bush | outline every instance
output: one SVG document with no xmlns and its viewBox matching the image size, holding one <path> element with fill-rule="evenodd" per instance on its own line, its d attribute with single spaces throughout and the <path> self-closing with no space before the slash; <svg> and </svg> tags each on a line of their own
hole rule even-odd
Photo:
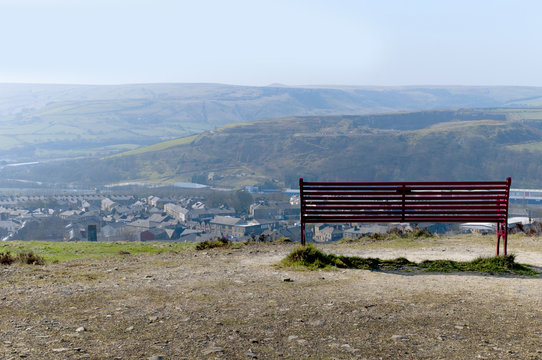
<svg viewBox="0 0 542 360">
<path fill-rule="evenodd" d="M 341 264 L 337 264 L 335 255 L 328 255 L 324 253 L 315 247 L 311 244 L 307 244 L 309 245 L 299 247 L 292 251 L 283 261 L 284 264 L 288 266 L 301 266 L 306 267 L 311 269 L 320 268 L 330 267 L 339 265 Z"/>
<path fill-rule="evenodd" d="M 15 258 L 8 252 L 4 253 L 0 253 L 0 264 L 3 265 L 11 265 L 14 261 L 15 263 Z"/>
<path fill-rule="evenodd" d="M 429 238 L 434 237 L 434 234 L 432 233 L 426 228 L 415 227 L 413 230 L 408 233 L 407 232 L 407 237 L 422 238 Z"/>
<path fill-rule="evenodd" d="M 396 228 L 388 230 L 385 234 L 379 233 L 365 234 L 360 237 L 356 239 L 344 238 L 338 241 L 340 243 L 347 243 L 361 241 L 377 241 L 399 239 L 408 239 L 427 238 L 431 238 L 435 236 L 426 228 L 422 228 L 417 226 L 410 230 L 405 230 Z"/>
<path fill-rule="evenodd" d="M 25 253 L 19 253 L 15 257 L 8 252 L 4 253 L 0 253 L 0 264 L 5 265 L 10 265 L 16 262 L 23 264 L 36 265 L 44 265 L 45 263 L 44 258 L 31 252 Z"/>
<path fill-rule="evenodd" d="M 36 265 L 42 265 L 46 264 L 44 258 L 40 256 L 35 254 L 31 251 L 27 253 L 19 253 L 17 256 L 17 261 L 23 264 Z"/>
<path fill-rule="evenodd" d="M 232 242 L 227 239 L 223 237 L 212 241 L 207 240 L 199 243 L 196 246 L 196 250 L 202 250 L 216 248 L 228 248 L 231 246 Z"/>
</svg>

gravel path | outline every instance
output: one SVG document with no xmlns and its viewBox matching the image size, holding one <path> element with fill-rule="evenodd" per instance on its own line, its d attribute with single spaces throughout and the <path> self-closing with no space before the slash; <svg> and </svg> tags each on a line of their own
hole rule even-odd
<svg viewBox="0 0 542 360">
<path fill-rule="evenodd" d="M 246 246 L 240 249 L 220 249 L 151 255 L 125 256 L 99 260 L 84 260 L 36 267 L 16 266 L 0 268 L 0 359 L 160 359 L 319 359 L 542 359 L 542 278 L 461 274 L 396 273 L 357 270 L 301 271 L 273 266 L 295 247 L 295 244 Z M 446 258 L 468 260 L 480 255 L 493 255 L 492 241 L 483 239 L 461 246 L 464 239 L 449 241 L 427 240 L 410 247 L 389 247 L 384 244 L 352 245 L 348 244 L 324 246 L 325 251 L 352 255 L 388 258 L 405 256 L 411 260 Z M 540 240 L 520 239 L 516 241 L 518 261 L 542 267 L 542 249 Z"/>
</svg>

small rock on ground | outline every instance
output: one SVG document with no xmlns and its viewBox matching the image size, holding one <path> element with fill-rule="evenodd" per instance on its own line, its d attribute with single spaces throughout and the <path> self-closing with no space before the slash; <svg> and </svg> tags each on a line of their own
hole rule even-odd
<svg viewBox="0 0 542 360">
<path fill-rule="evenodd" d="M 206 355 L 208 355 L 214 353 L 223 352 L 223 348 L 222 347 L 212 346 L 208 348 L 204 350 L 203 349 L 203 354 Z"/>
<path fill-rule="evenodd" d="M 149 360 L 164 360 L 165 358 L 163 356 L 159 355 L 154 355 L 156 356 L 152 356 L 147 359 Z"/>
</svg>

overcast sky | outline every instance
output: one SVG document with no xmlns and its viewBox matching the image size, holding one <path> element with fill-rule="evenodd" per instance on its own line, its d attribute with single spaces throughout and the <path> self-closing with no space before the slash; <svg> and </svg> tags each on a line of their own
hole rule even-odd
<svg viewBox="0 0 542 360">
<path fill-rule="evenodd" d="M 0 0 L 0 82 L 115 84 L 123 83 L 178 82 L 208 82 L 247 85 L 265 85 L 276 83 L 291 85 L 335 84 L 340 85 L 519 85 L 542 86 L 542 1 L 457 0 L 451 1 L 427 0 L 260 0 Z"/>
</svg>

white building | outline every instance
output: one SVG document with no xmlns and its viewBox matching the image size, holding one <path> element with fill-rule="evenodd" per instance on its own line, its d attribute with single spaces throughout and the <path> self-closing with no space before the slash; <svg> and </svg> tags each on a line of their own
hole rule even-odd
<svg viewBox="0 0 542 360">
<path fill-rule="evenodd" d="M 188 219 L 189 221 L 188 216 L 189 210 L 181 206 L 171 203 L 169 203 L 164 205 L 164 211 L 169 214 L 169 215 L 182 222 L 186 222 Z"/>
</svg>

